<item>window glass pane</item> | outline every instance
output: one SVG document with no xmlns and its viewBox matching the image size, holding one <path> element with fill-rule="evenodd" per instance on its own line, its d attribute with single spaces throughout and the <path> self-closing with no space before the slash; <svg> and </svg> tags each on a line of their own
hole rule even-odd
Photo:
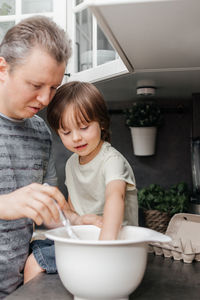
<svg viewBox="0 0 200 300">
<path fill-rule="evenodd" d="M 82 12 L 76 13 L 76 51 L 75 55 L 76 59 L 75 65 L 76 63 L 76 72 L 85 70 L 93 67 L 92 56 L 92 17 L 91 13 L 87 10 L 83 10 Z"/>
<path fill-rule="evenodd" d="M 109 61 L 115 60 L 116 56 L 116 52 L 115 51 L 102 31 L 98 25 L 97 28 L 97 65 L 100 65 L 105 63 Z"/>
<path fill-rule="evenodd" d="M 30 13 L 36 13 L 51 12 L 53 9 L 53 1 L 51 0 L 22 0 L 22 12 L 23 14 Z"/>
<path fill-rule="evenodd" d="M 84 2 L 84 0 L 76 0 L 75 5 L 79 5 L 79 4 Z"/>
<path fill-rule="evenodd" d="M 0 42 L 1 42 L 5 34 L 8 30 L 9 29 L 15 25 L 15 22 L 0 22 Z"/>
<path fill-rule="evenodd" d="M 3 15 L 14 15 L 15 13 L 15 0 L 0 0 L 0 13 L 1 17 Z"/>
</svg>

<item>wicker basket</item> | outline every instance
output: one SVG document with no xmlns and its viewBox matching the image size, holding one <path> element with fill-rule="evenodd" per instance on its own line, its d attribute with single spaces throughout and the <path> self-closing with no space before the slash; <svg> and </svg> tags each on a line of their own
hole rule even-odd
<svg viewBox="0 0 200 300">
<path fill-rule="evenodd" d="M 167 229 L 168 225 L 169 222 L 171 217 L 165 212 L 161 212 L 157 210 L 144 210 L 145 225 L 149 228 L 157 231 L 163 233 L 165 233 Z"/>
</svg>

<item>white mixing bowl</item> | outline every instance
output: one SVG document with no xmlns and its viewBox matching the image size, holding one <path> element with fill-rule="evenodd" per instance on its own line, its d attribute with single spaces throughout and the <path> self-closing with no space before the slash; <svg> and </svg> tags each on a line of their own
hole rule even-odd
<svg viewBox="0 0 200 300">
<path fill-rule="evenodd" d="M 64 286 L 73 294 L 75 300 L 127 300 L 129 295 L 138 287 L 143 277 L 146 268 L 147 258 L 147 247 L 149 242 L 170 242 L 171 238 L 165 235 L 146 228 L 131 226 L 124 226 L 120 232 L 118 240 L 110 241 L 99 241 L 98 238 L 100 230 L 96 227 L 91 225 L 84 225 L 80 226 L 72 226 L 72 228 L 81 240 L 70 239 L 67 235 L 66 231 L 64 227 L 51 230 L 46 232 L 46 237 L 55 241 L 55 249 L 56 261 L 58 273 Z"/>
</svg>

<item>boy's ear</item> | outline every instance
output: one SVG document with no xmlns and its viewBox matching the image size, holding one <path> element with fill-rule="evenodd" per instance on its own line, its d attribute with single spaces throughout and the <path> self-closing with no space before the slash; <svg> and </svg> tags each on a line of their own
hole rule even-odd
<svg viewBox="0 0 200 300">
<path fill-rule="evenodd" d="M 8 69 L 8 65 L 6 61 L 3 57 L 0 56 L 0 81 L 4 81 L 5 79 L 6 74 L 7 76 Z"/>
</svg>

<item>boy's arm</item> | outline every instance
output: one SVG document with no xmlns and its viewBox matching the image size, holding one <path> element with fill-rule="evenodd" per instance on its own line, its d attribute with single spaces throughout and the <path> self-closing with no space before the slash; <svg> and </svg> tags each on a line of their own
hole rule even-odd
<svg viewBox="0 0 200 300">
<path fill-rule="evenodd" d="M 117 238 L 119 231 L 123 221 L 124 215 L 125 198 L 126 188 L 126 182 L 125 182 L 121 180 L 114 180 L 110 182 L 109 182 L 106 187 L 105 197 L 105 201 L 103 219 L 103 223 L 99 239 L 102 240 L 113 240 Z"/>
</svg>

